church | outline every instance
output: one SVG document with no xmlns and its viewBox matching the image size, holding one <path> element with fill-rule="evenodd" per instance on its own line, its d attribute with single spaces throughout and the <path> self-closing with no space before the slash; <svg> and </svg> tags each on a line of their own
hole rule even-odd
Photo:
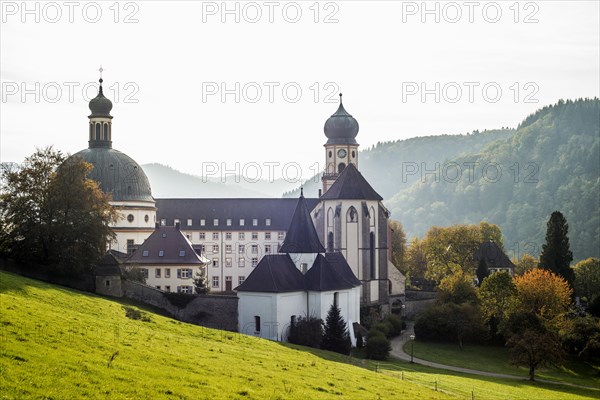
<svg viewBox="0 0 600 400">
<path fill-rule="evenodd" d="M 96 180 L 104 192 L 112 196 L 111 203 L 119 212 L 120 220 L 112 227 L 117 237 L 110 243 L 110 250 L 129 256 L 129 265 L 142 266 L 152 277 L 147 283 L 162 291 L 191 291 L 189 273 L 166 276 L 166 271 L 187 271 L 183 258 L 201 268 L 212 293 L 238 293 L 240 332 L 277 340 L 287 340 L 285 327 L 298 316 L 316 316 L 324 319 L 331 304 L 338 304 L 347 323 L 360 322 L 360 306 L 378 305 L 387 310 L 392 297 L 404 294 L 404 277 L 391 262 L 391 232 L 388 225 L 389 212 L 382 203 L 382 198 L 360 173 L 357 135 L 358 121 L 344 109 L 341 93 L 338 110 L 325 121 L 325 169 L 318 198 L 153 199 L 150 183 L 142 168 L 129 156 L 113 148 L 112 102 L 104 96 L 101 77 L 98 95 L 90 101 L 88 148 L 75 154 L 94 166 L 89 178 Z M 160 254 L 160 249 L 153 249 L 153 243 L 162 243 L 157 237 L 161 227 L 171 227 L 179 247 L 172 250 L 189 256 L 192 248 L 199 257 L 154 257 L 151 263 L 145 261 L 144 254 Z"/>
</svg>

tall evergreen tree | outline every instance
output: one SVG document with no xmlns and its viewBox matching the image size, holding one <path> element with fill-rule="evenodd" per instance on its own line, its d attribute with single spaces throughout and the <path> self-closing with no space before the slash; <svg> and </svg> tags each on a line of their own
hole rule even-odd
<svg viewBox="0 0 600 400">
<path fill-rule="evenodd" d="M 573 255 L 570 249 L 568 234 L 568 225 L 566 219 L 561 212 L 557 211 L 552 213 L 547 225 L 546 242 L 542 248 L 542 252 L 540 256 L 540 267 L 551 271 L 563 277 L 572 287 L 574 279 L 574 270 L 569 266 L 573 259 Z"/>
<path fill-rule="evenodd" d="M 346 327 L 346 323 L 341 315 L 341 311 L 336 304 L 332 304 L 326 319 L 325 330 L 321 344 L 321 349 L 337 352 L 346 355 L 350 353 L 351 343 L 348 331 Z"/>
</svg>

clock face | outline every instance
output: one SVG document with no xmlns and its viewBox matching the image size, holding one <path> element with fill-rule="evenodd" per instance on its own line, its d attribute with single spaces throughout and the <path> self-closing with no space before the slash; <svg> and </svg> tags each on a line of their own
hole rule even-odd
<svg viewBox="0 0 600 400">
<path fill-rule="evenodd" d="M 342 158 L 346 157 L 347 153 L 346 150 L 342 149 L 339 149 L 337 152 L 338 157 Z"/>
</svg>

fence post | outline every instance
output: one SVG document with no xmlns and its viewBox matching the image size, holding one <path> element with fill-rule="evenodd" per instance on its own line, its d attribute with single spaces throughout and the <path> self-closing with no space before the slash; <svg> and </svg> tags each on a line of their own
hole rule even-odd
<svg viewBox="0 0 600 400">
<path fill-rule="evenodd" d="M 404 380 L 404 371 L 402 371 L 401 376 L 402 378 L 400 379 Z"/>
<path fill-rule="evenodd" d="M 379 365 L 380 364 L 376 363 L 376 373 L 380 372 L 379 371 Z"/>
<path fill-rule="evenodd" d="M 435 391 L 437 391 L 437 385 L 438 387 L 437 383 L 437 379 L 435 382 Z"/>
</svg>

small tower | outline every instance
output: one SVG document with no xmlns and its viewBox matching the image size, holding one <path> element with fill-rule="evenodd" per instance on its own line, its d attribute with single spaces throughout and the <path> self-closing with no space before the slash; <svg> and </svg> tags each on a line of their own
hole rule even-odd
<svg viewBox="0 0 600 400">
<path fill-rule="evenodd" d="M 328 140 L 324 146 L 326 153 L 325 158 L 326 164 L 325 171 L 322 178 L 323 188 L 323 193 L 326 193 L 333 183 L 348 164 L 353 164 L 358 167 L 358 144 L 355 139 L 359 130 L 359 123 L 345 109 L 342 102 L 342 95 L 340 92 L 340 101 L 338 109 L 325 123 L 324 128 L 324 132 Z"/>
<path fill-rule="evenodd" d="M 90 101 L 89 106 L 91 113 L 88 117 L 89 119 L 89 148 L 102 147 L 112 148 L 112 117 L 110 114 L 112 107 L 112 102 L 104 96 L 102 86 L 103 80 L 100 76 L 99 83 L 100 83 L 98 95 Z M 101 67 L 99 71 L 103 71 Z"/>
</svg>

